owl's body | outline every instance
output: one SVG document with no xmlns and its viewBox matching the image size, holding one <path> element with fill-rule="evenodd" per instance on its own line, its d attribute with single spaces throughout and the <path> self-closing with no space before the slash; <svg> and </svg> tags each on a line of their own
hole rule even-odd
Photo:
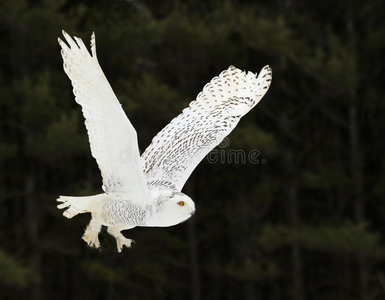
<svg viewBox="0 0 385 300">
<path fill-rule="evenodd" d="M 118 242 L 118 251 L 122 250 L 123 245 L 130 247 L 133 240 L 125 238 L 119 231 L 133 228 L 139 226 L 162 227 L 166 227 L 175 225 L 188 219 L 195 212 L 195 204 L 189 197 L 180 192 L 170 189 L 163 189 L 155 193 L 151 203 L 144 205 L 138 204 L 137 201 L 130 201 L 130 194 L 120 193 L 105 193 L 93 196 L 77 197 L 60 196 L 57 200 L 62 203 L 58 208 L 67 208 L 63 214 L 66 218 L 71 218 L 77 214 L 90 212 L 92 216 L 91 222 L 87 227 L 83 239 L 91 246 L 99 248 L 100 244 L 98 239 L 98 235 L 102 226 L 108 226 L 108 232 L 114 236 Z M 174 206 L 181 207 L 175 212 Z"/>
<path fill-rule="evenodd" d="M 132 240 L 126 238 L 121 234 L 122 230 L 140 226 L 162 227 L 175 225 L 189 219 L 195 210 L 195 204 L 189 197 L 181 192 L 182 187 L 199 162 L 233 130 L 241 118 L 259 102 L 270 86 L 272 72 L 268 66 L 264 67 L 258 77 L 252 72 L 243 72 L 231 66 L 205 86 L 194 101 L 155 136 L 151 144 L 140 157 L 138 146 L 136 132 L 126 116 L 102 71 L 97 60 L 94 34 L 91 39 L 91 56 L 81 39 L 74 37 L 75 41 L 63 31 L 64 36 L 70 47 L 59 39 L 64 63 L 64 69 L 71 80 L 76 101 L 81 105 L 90 141 L 91 152 L 97 162 L 103 178 L 103 189 L 105 193 L 87 197 L 72 197 L 62 196 L 57 199 L 61 203 L 57 208 L 66 208 L 63 215 L 70 218 L 80 213 L 91 212 L 92 218 L 82 238 L 91 246 L 100 247 L 98 235 L 102 226 L 108 226 L 107 231 L 116 238 L 119 253 L 124 245 L 130 247 Z"/>
</svg>

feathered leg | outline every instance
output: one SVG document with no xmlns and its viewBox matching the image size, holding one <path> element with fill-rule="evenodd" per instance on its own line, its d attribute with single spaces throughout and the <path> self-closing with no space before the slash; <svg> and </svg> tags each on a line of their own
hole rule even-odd
<svg viewBox="0 0 385 300">
<path fill-rule="evenodd" d="M 100 246 L 100 244 L 98 236 L 101 229 L 102 225 L 100 221 L 94 218 L 92 218 L 89 224 L 86 228 L 85 232 L 82 238 L 90 247 L 99 248 Z"/>
<path fill-rule="evenodd" d="M 136 242 L 134 240 L 125 238 L 121 232 L 122 230 L 129 229 L 133 228 L 135 226 L 130 227 L 124 226 L 109 226 L 107 230 L 109 234 L 116 238 L 118 252 L 121 252 L 123 248 L 123 246 L 130 247 L 131 247 L 131 244 Z"/>
</svg>

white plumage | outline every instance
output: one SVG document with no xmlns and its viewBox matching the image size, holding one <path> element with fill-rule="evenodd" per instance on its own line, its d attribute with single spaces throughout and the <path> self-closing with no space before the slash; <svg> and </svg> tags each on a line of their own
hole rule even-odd
<svg viewBox="0 0 385 300">
<path fill-rule="evenodd" d="M 246 73 L 232 66 L 213 79 L 204 87 L 195 100 L 154 137 L 152 141 L 140 158 L 136 132 L 123 110 L 104 74 L 97 60 L 94 33 L 91 38 L 91 56 L 80 38 L 72 38 L 63 30 L 63 34 L 69 46 L 59 38 L 65 71 L 72 83 L 76 102 L 81 105 L 89 138 L 92 156 L 96 159 L 103 178 L 103 189 L 105 193 L 87 197 L 74 197 L 60 196 L 57 201 L 62 202 L 57 208 L 66 208 L 63 215 L 69 219 L 80 213 L 91 212 L 92 218 L 82 238 L 91 246 L 100 247 L 98 236 L 102 225 L 107 226 L 110 234 L 116 238 L 119 253 L 124 246 L 130 247 L 133 240 L 127 239 L 121 234 L 122 230 L 140 226 L 171 226 L 187 220 L 195 212 L 195 204 L 189 197 L 181 192 L 182 187 L 199 162 L 233 130 L 241 118 L 257 104 L 268 90 L 272 77 L 272 72 L 268 65 L 263 68 L 258 77 L 251 72 Z"/>
</svg>

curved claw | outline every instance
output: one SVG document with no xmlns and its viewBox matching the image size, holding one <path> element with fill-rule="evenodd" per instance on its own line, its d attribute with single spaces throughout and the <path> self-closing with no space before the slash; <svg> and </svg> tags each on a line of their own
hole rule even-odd
<svg viewBox="0 0 385 300">
<path fill-rule="evenodd" d="M 122 234 L 121 236 L 117 237 L 116 236 L 117 248 L 118 252 L 121 252 L 123 250 L 123 246 L 127 246 L 125 247 L 129 248 L 133 245 L 131 244 L 135 244 L 135 242 L 134 240 L 125 238 Z"/>
</svg>

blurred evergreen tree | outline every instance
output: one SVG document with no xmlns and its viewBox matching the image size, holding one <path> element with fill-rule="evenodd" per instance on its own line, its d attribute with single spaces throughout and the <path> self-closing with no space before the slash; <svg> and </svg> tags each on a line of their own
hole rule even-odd
<svg viewBox="0 0 385 300">
<path fill-rule="evenodd" d="M 127 299 L 234 299 L 381 299 L 385 294 L 382 267 L 384 263 L 384 167 L 383 154 L 385 61 L 383 52 L 385 45 L 384 4 L 380 1 L 247 1 L 243 0 L 211 1 L 127 1 L 19 0 L 0 3 L 0 184 L 0 293 L 3 299 Z M 215 153 L 220 159 L 214 164 L 205 159 L 193 174 L 185 190 L 196 200 L 197 210 L 194 220 L 171 228 L 134 228 L 129 234 L 139 243 L 121 256 L 116 254 L 114 241 L 102 231 L 101 238 L 103 249 L 99 252 L 88 249 L 79 238 L 89 216 L 80 216 L 70 221 L 63 218 L 54 201 L 59 194 L 87 195 L 100 192 L 101 178 L 95 162 L 91 157 L 81 109 L 73 100 L 70 82 L 64 73 L 56 39 L 62 30 L 82 38 L 87 45 L 92 31 L 96 32 L 98 58 L 106 75 L 138 133 L 140 146 L 143 151 L 156 133 L 193 100 L 208 81 L 232 64 L 242 69 L 258 71 L 266 64 L 271 64 L 274 74 L 273 84 L 263 101 L 242 120 L 227 141 L 227 147 L 218 147 Z M 245 164 L 234 162 L 233 154 L 244 154 Z"/>
</svg>

